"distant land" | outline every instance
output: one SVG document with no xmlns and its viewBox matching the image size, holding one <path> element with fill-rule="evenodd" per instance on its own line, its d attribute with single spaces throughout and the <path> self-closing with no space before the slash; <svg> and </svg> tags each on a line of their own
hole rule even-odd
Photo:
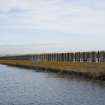
<svg viewBox="0 0 105 105">
<path fill-rule="evenodd" d="M 98 49 L 96 48 L 92 50 L 91 49 L 86 47 L 87 48 L 82 49 L 78 47 L 78 48 L 69 47 L 71 46 L 68 44 L 58 43 L 60 44 L 56 43 L 43 43 L 45 44 L 40 43 L 38 44 L 32 44 L 18 45 L 0 45 L 0 56 L 10 55 L 14 55 L 27 54 L 31 54 L 44 53 L 59 52 L 70 52 L 85 51 L 96 51 L 101 50 L 103 49 Z"/>
</svg>

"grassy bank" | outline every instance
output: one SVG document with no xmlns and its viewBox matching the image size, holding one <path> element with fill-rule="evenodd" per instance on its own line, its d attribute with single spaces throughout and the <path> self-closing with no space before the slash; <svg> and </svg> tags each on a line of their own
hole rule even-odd
<svg viewBox="0 0 105 105">
<path fill-rule="evenodd" d="M 76 74 L 83 75 L 90 77 L 95 78 L 105 79 L 105 63 L 89 63 L 85 62 L 87 63 L 79 62 L 35 62 L 27 61 L 23 60 L 25 61 L 19 60 L 0 60 L 0 64 L 4 64 L 8 65 L 17 66 L 29 68 L 44 70 L 55 71 L 64 72 Z"/>
</svg>

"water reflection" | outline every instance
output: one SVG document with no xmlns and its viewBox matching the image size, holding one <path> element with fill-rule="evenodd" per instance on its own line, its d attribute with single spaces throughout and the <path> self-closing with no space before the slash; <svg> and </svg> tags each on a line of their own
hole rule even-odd
<svg viewBox="0 0 105 105">
<path fill-rule="evenodd" d="M 53 73 L 49 72 L 48 74 L 48 78 L 52 78 L 50 77 L 55 78 L 60 78 L 65 79 L 65 80 L 70 82 L 71 80 L 72 82 L 75 81 L 84 83 L 88 83 L 96 86 L 97 87 L 98 86 L 104 88 L 105 88 L 105 81 L 99 80 L 95 80 L 83 77 L 74 75 L 67 74 L 61 73 Z"/>
<path fill-rule="evenodd" d="M 78 77 L 62 74 L 43 72 L 37 72 L 33 70 L 24 69 L 12 67 L 4 66 L 0 65 L 0 105 L 104 105 L 105 103 L 104 96 L 105 98 L 105 82 L 103 81 L 99 81 L 86 79 Z"/>
</svg>

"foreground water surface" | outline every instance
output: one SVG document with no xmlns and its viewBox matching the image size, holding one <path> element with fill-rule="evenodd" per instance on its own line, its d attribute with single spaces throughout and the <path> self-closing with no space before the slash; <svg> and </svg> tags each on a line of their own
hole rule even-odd
<svg viewBox="0 0 105 105">
<path fill-rule="evenodd" d="M 23 69 L 19 68 L 6 66 L 4 65 L 0 65 L 0 105 L 105 105 L 105 83 L 104 81 L 100 81 L 84 79 L 79 77 L 75 77 L 53 73 L 43 72 L 37 72 L 34 70 Z"/>
</svg>

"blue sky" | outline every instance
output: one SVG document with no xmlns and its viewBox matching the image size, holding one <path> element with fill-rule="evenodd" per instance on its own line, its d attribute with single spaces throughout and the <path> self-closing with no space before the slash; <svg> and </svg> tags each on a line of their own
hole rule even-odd
<svg viewBox="0 0 105 105">
<path fill-rule="evenodd" d="M 43 52 L 43 48 L 45 52 L 58 51 L 76 51 L 80 50 L 84 51 L 89 50 L 103 50 L 105 49 L 104 44 L 105 46 L 105 0 L 4 0 L 0 0 L 0 46 L 1 50 L 0 54 L 23 53 L 34 53 Z"/>
</svg>

